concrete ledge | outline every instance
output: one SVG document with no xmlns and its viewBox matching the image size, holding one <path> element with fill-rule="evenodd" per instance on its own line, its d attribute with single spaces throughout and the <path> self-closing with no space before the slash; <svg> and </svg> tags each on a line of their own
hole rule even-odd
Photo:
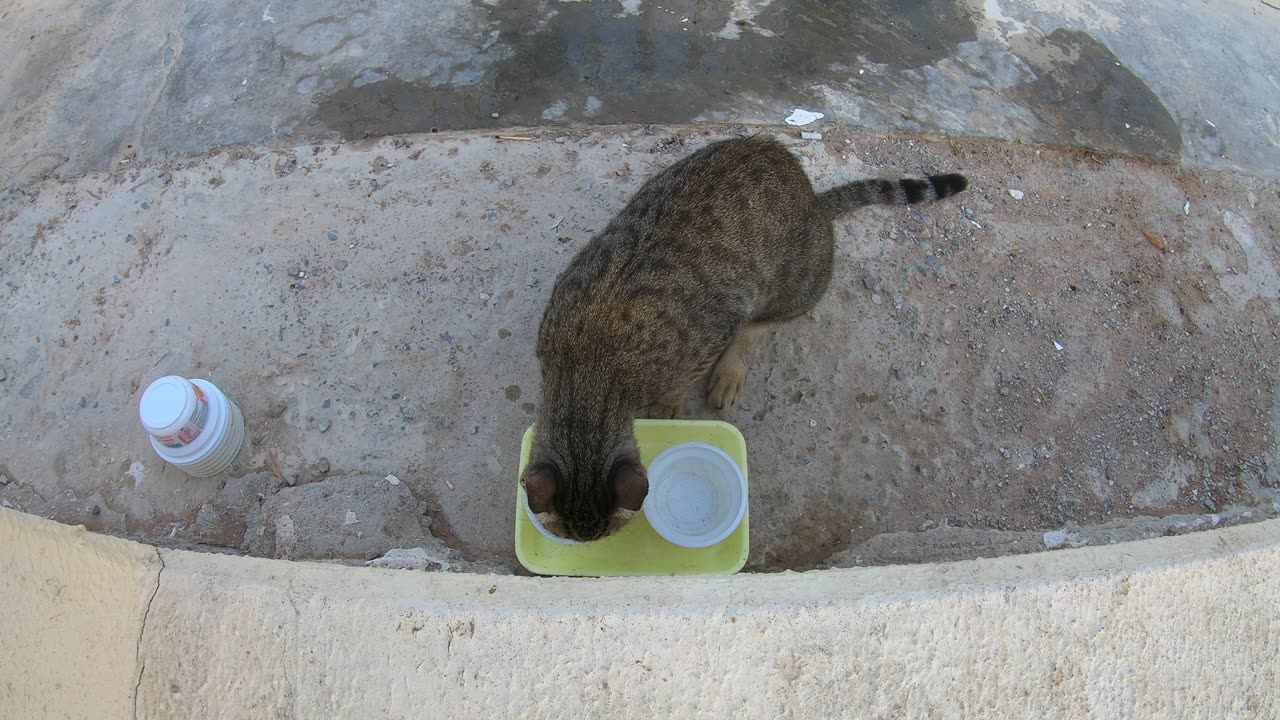
<svg viewBox="0 0 1280 720">
<path fill-rule="evenodd" d="M 607 717 L 1155 718 L 1276 717 L 1280 657 L 1280 520 L 1138 543 L 957 563 L 686 580 L 581 580 L 403 572 L 156 550 L 0 510 L 0 571 L 6 576 L 6 612 L 0 616 L 6 651 L 0 659 L 0 705 L 8 717 L 129 717 L 137 690 L 136 718 Z"/>
</svg>

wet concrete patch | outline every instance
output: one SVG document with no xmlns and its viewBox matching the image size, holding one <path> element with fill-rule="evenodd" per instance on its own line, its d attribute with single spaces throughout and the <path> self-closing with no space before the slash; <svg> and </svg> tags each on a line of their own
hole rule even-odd
<svg viewBox="0 0 1280 720">
<path fill-rule="evenodd" d="M 735 22 L 727 5 L 702 5 L 686 14 L 649 5 L 637 15 L 621 15 L 613 3 L 564 3 L 549 9 L 531 3 L 505 3 L 491 9 L 491 28 L 484 52 L 506 57 L 490 65 L 476 84 L 439 83 L 432 80 L 407 81 L 393 76 L 374 82 L 353 81 L 330 96 L 317 96 L 318 108 L 312 121 L 350 138 L 493 125 L 587 122 L 678 122 L 726 117 L 757 100 L 810 105 L 820 101 L 812 88 L 835 68 L 863 60 L 899 69 L 919 67 L 946 58 L 959 43 L 976 39 L 976 27 L 964 5 L 946 0 L 934 0 L 903 9 L 861 0 L 807 1 L 772 5 L 753 19 L 737 21 L 756 30 L 727 40 L 717 34 Z"/>
<path fill-rule="evenodd" d="M 1120 62 L 1108 48 L 1086 33 L 1059 28 L 1042 39 L 1023 34 L 1010 37 L 1011 49 L 1033 68 L 1037 76 L 1033 82 L 1015 87 L 1012 93 L 1046 125 L 1041 136 L 1048 142 L 1171 160 L 1177 159 L 1181 151 L 1181 131 L 1169 112 L 1146 84 Z"/>
</svg>

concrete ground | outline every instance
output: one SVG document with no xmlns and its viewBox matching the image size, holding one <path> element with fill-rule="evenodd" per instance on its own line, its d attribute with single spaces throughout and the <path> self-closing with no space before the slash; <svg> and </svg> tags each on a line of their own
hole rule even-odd
<svg viewBox="0 0 1280 720">
<path fill-rule="evenodd" d="M 625 2 L 444 4 L 413 18 L 391 4 L 226 5 L 12 2 L 0 14 L 0 51 L 14 60 L 0 77 L 1 271 L 5 309 L 0 325 L 0 504 L 153 542 L 208 545 L 279 557 L 367 560 L 395 547 L 422 547 L 432 567 L 509 569 L 517 441 L 539 402 L 532 336 L 552 279 L 575 252 L 653 172 L 714 139 L 759 130 L 787 137 L 820 186 L 867 175 L 959 170 L 974 186 L 956 201 L 912 210 L 877 208 L 839 220 L 839 265 L 832 290 L 811 316 L 777 332 L 757 355 L 743 403 L 725 417 L 745 431 L 752 460 L 752 570 L 978 555 L 1108 540 L 1119 519 L 1150 517 L 1114 531 L 1127 538 L 1274 515 L 1280 495 L 1280 276 L 1276 34 L 1280 13 L 1259 2 L 1181 3 L 932 3 L 904 12 L 887 3 L 713 3 L 660 5 Z M 134 420 L 139 387 L 167 372 L 205 376 L 244 408 L 251 438 L 228 477 L 196 481 L 160 463 Z M 779 122 L 796 106 L 824 112 L 821 140 L 803 141 Z"/>
</svg>

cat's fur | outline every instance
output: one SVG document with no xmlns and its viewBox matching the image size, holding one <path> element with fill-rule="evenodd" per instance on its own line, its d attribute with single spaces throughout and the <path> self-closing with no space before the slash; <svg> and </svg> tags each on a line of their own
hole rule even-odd
<svg viewBox="0 0 1280 720">
<path fill-rule="evenodd" d="M 612 532 L 640 507 L 649 487 L 632 432 L 633 419 L 647 408 L 657 416 L 678 417 L 688 388 L 713 367 L 707 402 L 722 409 L 735 403 L 745 375 L 744 354 L 753 336 L 770 325 L 804 314 L 818 302 L 831 278 L 834 243 L 832 217 L 868 204 L 919 202 L 943 198 L 966 189 L 963 175 L 942 175 L 919 179 L 857 181 L 817 195 L 797 159 L 774 139 L 758 136 L 713 143 L 650 179 L 608 226 L 579 252 L 556 282 L 539 330 L 537 349 L 543 375 L 543 393 L 531 460 L 523 478 L 531 507 L 558 534 L 589 541 Z"/>
</svg>

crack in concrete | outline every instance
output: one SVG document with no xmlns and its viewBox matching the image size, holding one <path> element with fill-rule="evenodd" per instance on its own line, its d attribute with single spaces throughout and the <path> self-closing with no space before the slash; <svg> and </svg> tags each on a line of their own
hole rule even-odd
<svg viewBox="0 0 1280 720">
<path fill-rule="evenodd" d="M 155 586 L 148 600 L 143 616 L 135 652 L 135 660 L 139 665 L 138 675 L 133 694 L 133 719 L 138 720 L 138 695 L 145 671 L 146 664 L 142 657 L 142 645 L 152 604 L 159 590 L 162 576 L 165 569 L 165 563 L 159 547 L 155 549 L 157 559 L 160 564 L 160 568 L 156 575 Z"/>
</svg>

